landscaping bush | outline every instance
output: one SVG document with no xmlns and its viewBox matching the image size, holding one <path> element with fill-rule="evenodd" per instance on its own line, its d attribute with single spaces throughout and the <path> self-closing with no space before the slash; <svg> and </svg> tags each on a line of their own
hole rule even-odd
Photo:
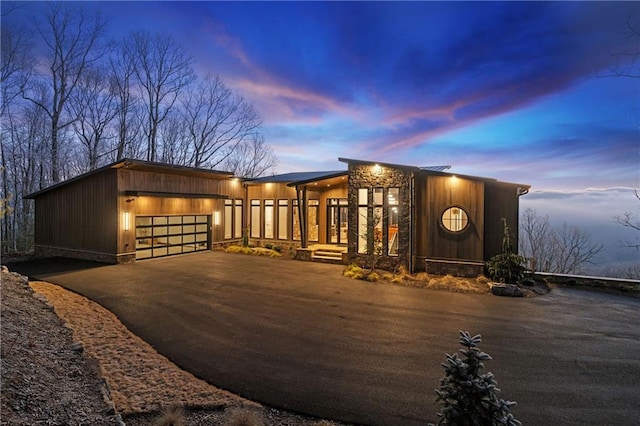
<svg viewBox="0 0 640 426">
<path fill-rule="evenodd" d="M 359 266 L 355 264 L 351 264 L 347 266 L 343 272 L 343 275 L 350 278 L 355 279 L 363 279 L 364 277 L 364 273 L 363 269 Z"/>
<path fill-rule="evenodd" d="M 230 245 L 232 246 L 227 247 L 224 251 L 228 253 L 238 253 L 254 255 L 263 256 L 278 257 L 282 255 L 274 250 L 265 248 L 257 247 L 246 247 L 234 245 Z"/>
<path fill-rule="evenodd" d="M 376 282 L 380 279 L 380 275 L 378 273 L 374 272 L 370 272 L 365 277 L 367 281 L 372 282 Z"/>
<path fill-rule="evenodd" d="M 282 251 L 282 247 L 278 245 L 274 245 L 276 246 L 273 246 L 273 250 L 279 253 L 283 252 Z"/>
<path fill-rule="evenodd" d="M 270 249 L 273 249 L 273 245 L 270 243 L 265 243 L 264 248 L 272 250 Z"/>
<path fill-rule="evenodd" d="M 511 243 L 510 229 L 507 224 L 506 219 L 502 218 L 503 226 L 503 232 L 502 253 L 494 256 L 487 262 L 487 270 L 491 278 L 495 281 L 501 283 L 517 284 L 524 277 L 526 259 L 515 252 Z"/>
<path fill-rule="evenodd" d="M 498 425 L 517 426 L 522 423 L 515 419 L 510 412 L 511 407 L 515 406 L 516 402 L 498 399 L 497 395 L 501 391 L 497 387 L 497 383 L 491 372 L 479 375 L 484 366 L 483 361 L 490 360 L 490 356 L 478 349 L 478 344 L 482 341 L 480 335 L 472 336 L 467 331 L 460 331 L 460 338 L 459 343 L 465 348 L 460 350 L 462 357 L 446 354 L 446 362 L 442 365 L 445 371 L 445 376 L 440 382 L 440 387 L 436 392 L 437 396 L 436 401 L 442 405 L 437 425 L 479 425 Z"/>
</svg>

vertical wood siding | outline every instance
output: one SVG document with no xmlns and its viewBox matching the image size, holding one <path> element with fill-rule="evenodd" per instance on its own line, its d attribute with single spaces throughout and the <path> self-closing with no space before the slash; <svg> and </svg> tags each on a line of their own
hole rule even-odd
<svg viewBox="0 0 640 426">
<path fill-rule="evenodd" d="M 512 237 L 512 245 L 517 251 L 518 245 L 519 203 L 517 187 L 510 185 L 504 185 L 498 184 L 487 184 L 485 191 L 485 261 L 502 251 L 503 226 L 501 218 L 505 218 L 510 228 Z"/>
<path fill-rule="evenodd" d="M 35 239 L 36 245 L 40 245 L 115 254 L 117 242 L 117 229 L 119 221 L 117 199 L 116 170 L 108 169 L 104 171 L 70 183 L 55 190 L 42 194 L 36 198 Z"/>
<path fill-rule="evenodd" d="M 416 199 L 415 222 L 416 255 L 418 259 L 426 257 L 442 259 L 483 260 L 484 242 L 484 183 L 457 177 L 425 175 L 421 174 L 416 179 Z M 446 230 L 441 223 L 441 216 L 446 209 L 453 206 L 462 207 L 468 215 L 469 225 L 466 230 L 460 233 L 453 233 Z"/>
</svg>

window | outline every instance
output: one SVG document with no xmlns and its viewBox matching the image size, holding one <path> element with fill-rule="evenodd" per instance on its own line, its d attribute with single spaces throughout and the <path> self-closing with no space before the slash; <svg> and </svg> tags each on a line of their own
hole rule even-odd
<svg viewBox="0 0 640 426">
<path fill-rule="evenodd" d="M 264 238 L 274 238 L 274 200 L 264 200 Z"/>
<path fill-rule="evenodd" d="M 316 242 L 318 239 L 319 217 L 318 219 L 319 207 L 319 200 L 308 200 L 308 240 Z"/>
<path fill-rule="evenodd" d="M 327 200 L 327 235 L 328 233 L 327 241 L 330 243 L 339 243 L 337 244 L 347 243 L 348 223 L 348 200 L 345 198 L 331 198 Z"/>
<path fill-rule="evenodd" d="M 384 206 L 383 188 L 374 188 L 373 193 L 373 201 L 374 205 L 372 222 L 373 226 L 373 246 L 374 254 L 379 255 L 383 255 L 384 236 L 383 231 L 385 218 L 383 213 L 384 211 L 383 204 Z"/>
<path fill-rule="evenodd" d="M 387 196 L 387 233 L 388 245 L 387 254 L 390 256 L 398 256 L 398 239 L 399 217 L 399 188 L 389 188 Z"/>
<path fill-rule="evenodd" d="M 366 254 L 373 248 L 373 254 L 379 255 L 398 256 L 400 198 L 400 188 L 363 188 L 358 190 L 358 244 L 357 253 Z M 371 194 L 371 202 L 368 201 Z"/>
<path fill-rule="evenodd" d="M 361 254 L 366 254 L 368 251 L 367 243 L 368 239 L 368 188 L 359 188 L 358 193 L 358 248 L 357 252 Z"/>
<path fill-rule="evenodd" d="M 240 199 L 236 199 L 234 209 L 235 209 L 234 228 L 234 238 L 241 238 L 243 230 L 242 231 L 243 205 L 243 201 Z"/>
<path fill-rule="evenodd" d="M 461 232 L 465 230 L 468 225 L 468 215 L 462 208 L 457 206 L 452 206 L 454 207 L 447 208 L 442 215 L 441 220 L 442 224 L 447 231 L 454 232 Z"/>
<path fill-rule="evenodd" d="M 211 216 L 203 215 L 186 215 L 182 216 L 136 216 L 136 259 L 140 259 L 178 254 L 209 249 L 209 229 L 211 225 Z"/>
<path fill-rule="evenodd" d="M 298 205 L 298 200 L 292 200 L 292 239 L 298 241 L 301 239 L 300 228 L 299 214 Z"/>
<path fill-rule="evenodd" d="M 260 227 L 261 223 L 260 218 L 260 200 L 251 200 L 251 216 L 250 220 L 251 224 L 251 231 L 250 236 L 253 238 L 260 238 Z"/>
<path fill-rule="evenodd" d="M 288 200 L 284 199 L 280 199 L 282 200 L 278 200 L 278 239 L 288 239 L 288 232 L 287 228 L 288 224 Z"/>
<path fill-rule="evenodd" d="M 224 239 L 231 239 L 233 235 L 232 231 L 233 211 L 233 200 L 225 200 L 224 213 Z"/>
</svg>

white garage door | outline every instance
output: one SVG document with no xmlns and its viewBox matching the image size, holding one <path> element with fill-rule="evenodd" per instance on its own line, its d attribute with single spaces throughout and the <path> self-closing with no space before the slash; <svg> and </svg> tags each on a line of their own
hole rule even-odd
<svg viewBox="0 0 640 426">
<path fill-rule="evenodd" d="M 210 249 L 210 226 L 211 218 L 207 215 L 176 215 L 166 216 L 136 216 L 136 260 L 186 253 Z"/>
</svg>

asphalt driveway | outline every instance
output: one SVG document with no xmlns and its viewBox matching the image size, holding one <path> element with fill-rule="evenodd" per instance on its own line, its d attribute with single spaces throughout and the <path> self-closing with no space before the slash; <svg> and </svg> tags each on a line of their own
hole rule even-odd
<svg viewBox="0 0 640 426">
<path fill-rule="evenodd" d="M 558 288 L 546 296 L 530 299 L 516 299 L 449 293 L 354 281 L 341 276 L 340 266 L 212 252 L 141 261 L 131 265 L 104 266 L 87 262 L 13 264 L 12 269 L 65 287 L 91 298 L 115 313 L 127 327 L 181 367 L 218 386 L 272 406 L 329 418 L 374 425 L 415 425 L 437 420 L 434 389 L 438 386 L 445 352 L 458 351 L 458 329 L 483 335 L 482 349 L 494 358 L 485 365 L 495 375 L 503 397 L 520 403 L 512 413 L 526 425 L 635 424 L 640 416 L 640 300 L 616 295 Z"/>
</svg>

